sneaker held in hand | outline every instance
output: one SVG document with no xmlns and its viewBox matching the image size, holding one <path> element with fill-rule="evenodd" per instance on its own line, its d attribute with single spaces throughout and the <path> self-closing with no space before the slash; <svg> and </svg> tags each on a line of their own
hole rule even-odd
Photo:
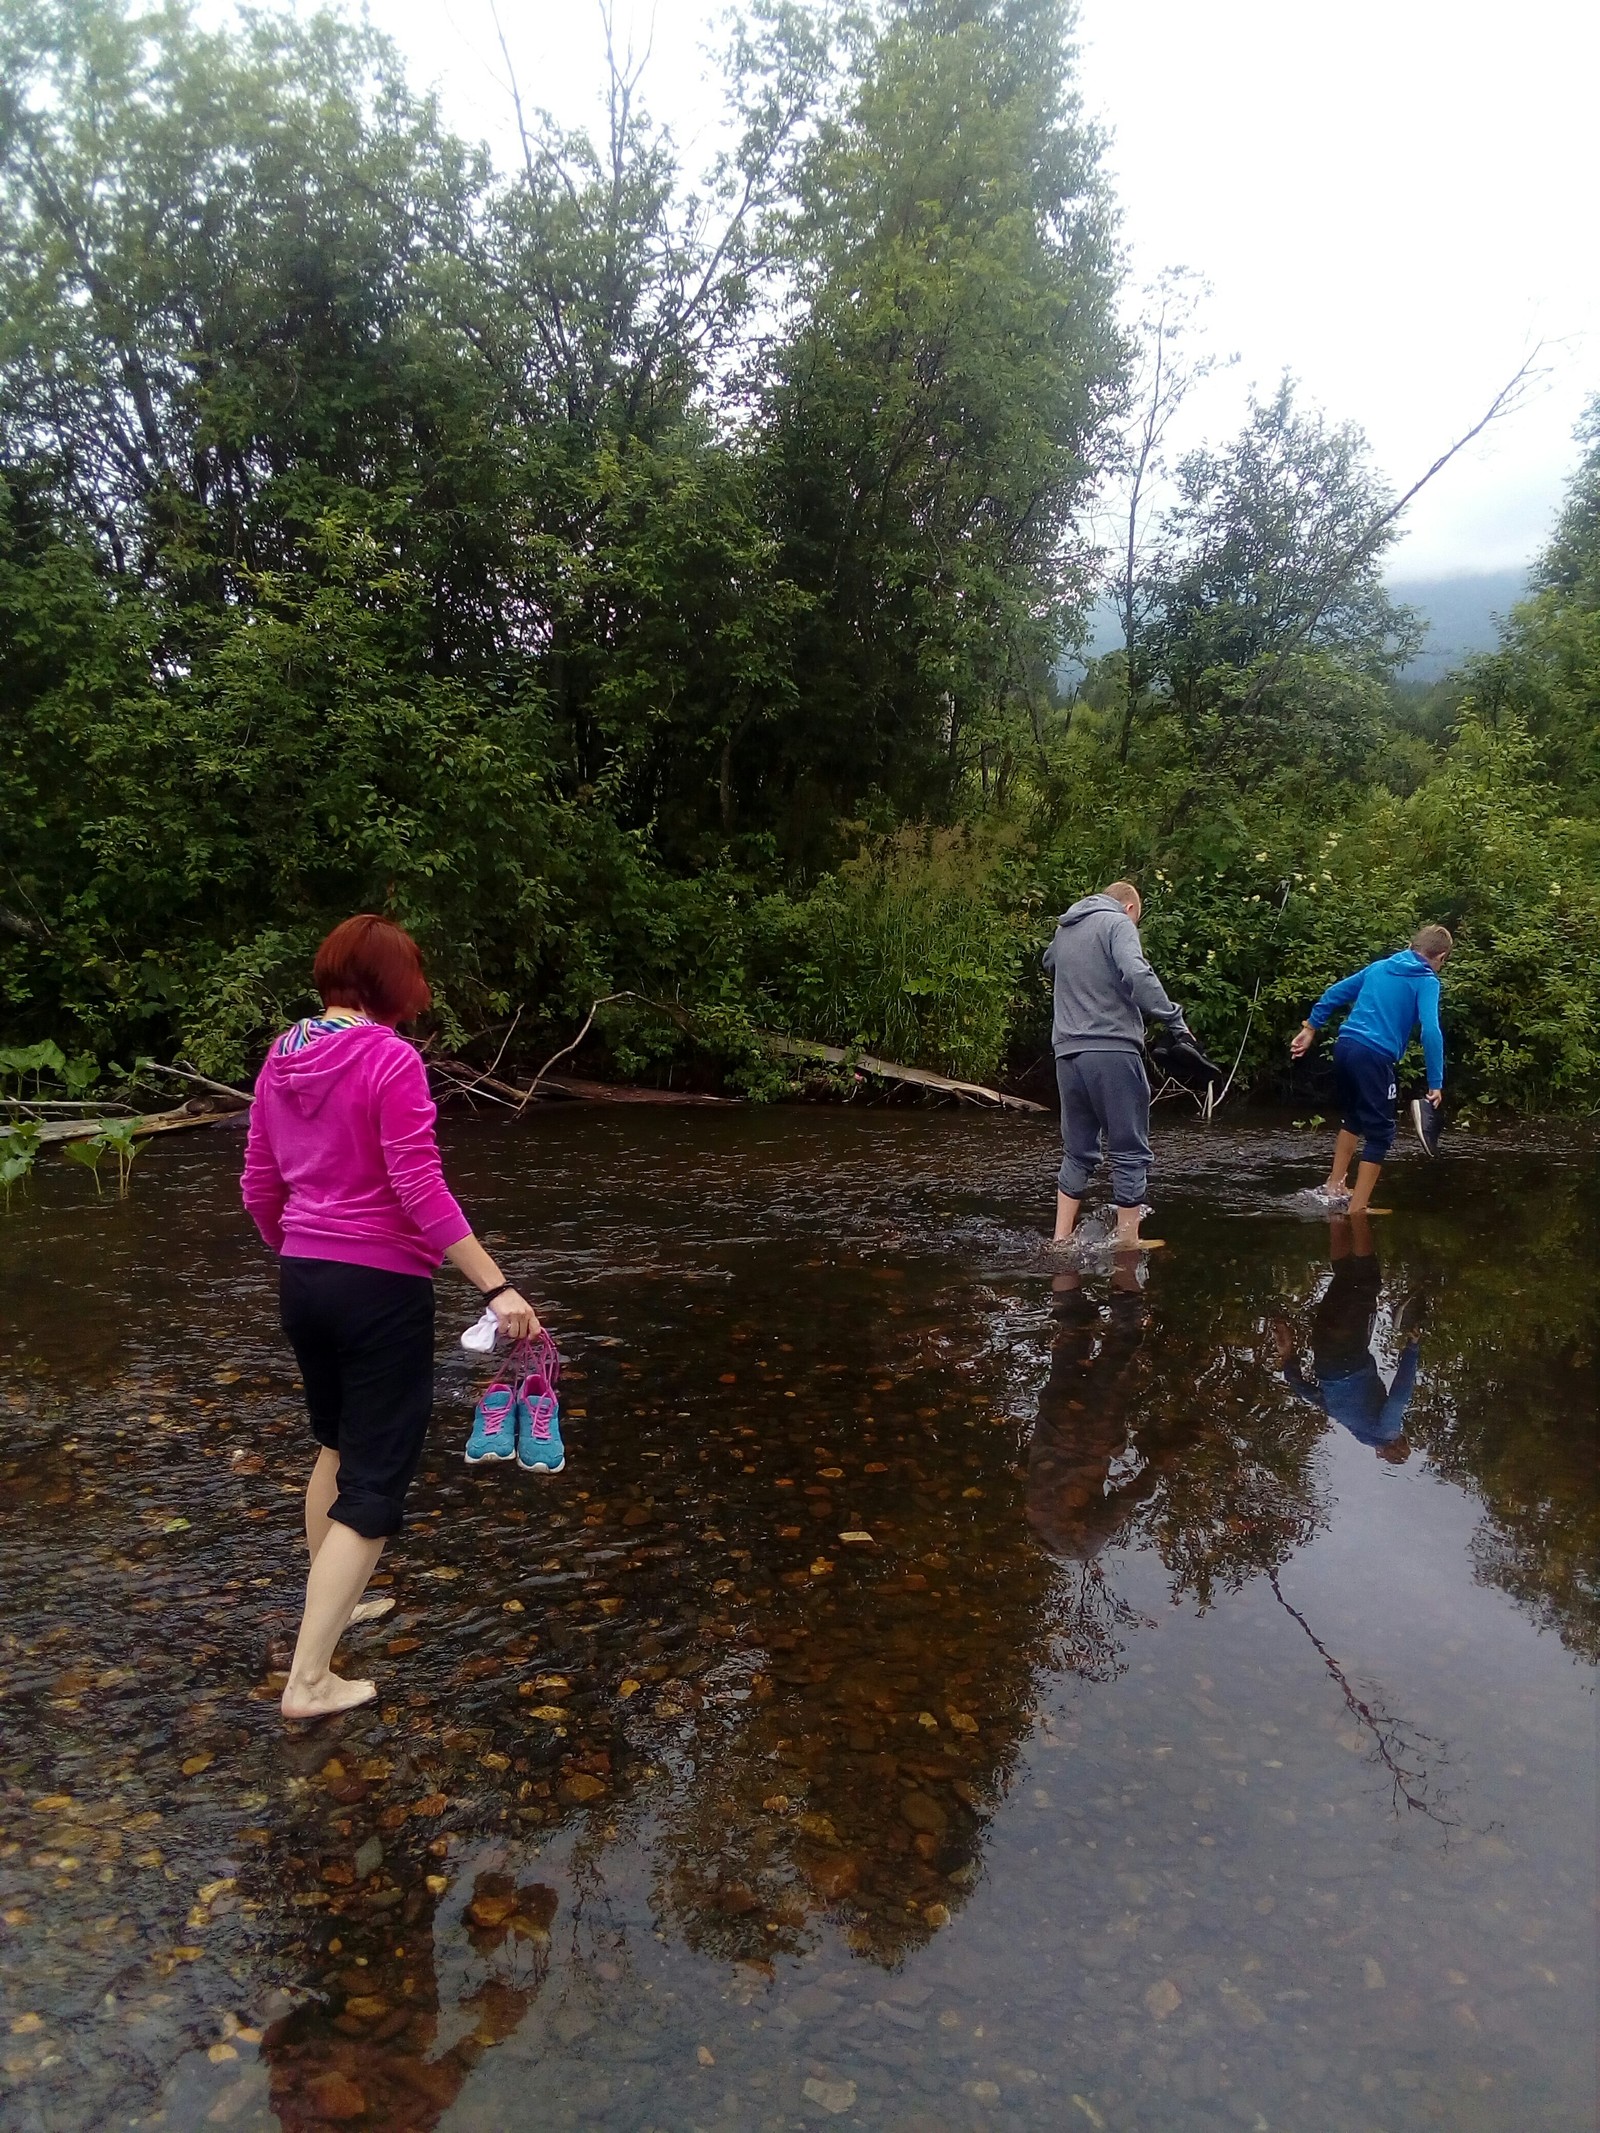
<svg viewBox="0 0 1600 2133">
<path fill-rule="evenodd" d="M 516 1397 L 509 1382 L 501 1381 L 488 1387 L 477 1403 L 472 1431 L 465 1449 L 465 1458 L 468 1463 L 510 1460 L 516 1456 Z"/>
</svg>

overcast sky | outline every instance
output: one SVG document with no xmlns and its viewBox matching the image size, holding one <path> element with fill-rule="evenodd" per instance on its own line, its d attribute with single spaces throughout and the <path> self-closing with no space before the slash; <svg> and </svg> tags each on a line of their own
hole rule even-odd
<svg viewBox="0 0 1600 2133">
<path fill-rule="evenodd" d="M 1290 370 L 1331 414 L 1361 424 L 1392 482 L 1405 487 L 1476 417 L 1537 341 L 1549 373 L 1525 407 L 1449 468 L 1414 507 L 1389 569 L 1396 580 L 1521 565 L 1541 546 L 1574 457 L 1571 430 L 1587 394 L 1600 388 L 1600 151 L 1596 148 L 1595 89 L 1600 77 L 1600 0 L 1089 0 L 1081 0 L 1080 32 L 1084 102 L 1112 135 L 1109 157 L 1135 279 L 1183 263 L 1211 282 L 1210 340 L 1241 362 L 1196 397 L 1190 431 L 1221 438 L 1236 425 L 1246 390 Z M 370 16 L 406 50 L 418 81 L 437 84 L 450 124 L 506 153 L 509 114 L 489 0 L 369 0 Z M 710 141 L 719 95 L 702 56 L 722 0 L 616 0 L 619 22 L 653 44 L 647 96 L 689 153 Z M 601 73 L 595 0 L 502 0 L 501 13 L 525 95 L 572 121 L 590 113 Z"/>
</svg>

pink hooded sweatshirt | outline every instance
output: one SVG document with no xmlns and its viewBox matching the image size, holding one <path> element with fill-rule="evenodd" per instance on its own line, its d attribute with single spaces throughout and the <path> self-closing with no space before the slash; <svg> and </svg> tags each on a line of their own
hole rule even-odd
<svg viewBox="0 0 1600 2133">
<path fill-rule="evenodd" d="M 285 1049 L 287 1038 L 276 1040 L 257 1079 L 242 1181 L 242 1199 L 268 1246 L 286 1256 L 335 1260 L 431 1278 L 448 1247 L 471 1235 L 470 1226 L 444 1182 L 435 1135 L 436 1112 L 420 1053 L 386 1024 L 362 1023 L 317 1033 L 298 1050 Z"/>
</svg>

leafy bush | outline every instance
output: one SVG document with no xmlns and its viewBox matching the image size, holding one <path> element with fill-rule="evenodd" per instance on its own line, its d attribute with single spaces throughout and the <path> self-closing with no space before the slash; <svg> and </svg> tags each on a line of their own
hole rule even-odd
<svg viewBox="0 0 1600 2133">
<path fill-rule="evenodd" d="M 990 1079 L 1000 1069 L 1015 1024 L 1037 897 L 1021 887 L 1009 842 L 966 830 L 906 829 L 868 845 L 799 901 L 772 896 L 752 914 L 752 971 L 781 1028 L 971 1079 Z"/>
</svg>

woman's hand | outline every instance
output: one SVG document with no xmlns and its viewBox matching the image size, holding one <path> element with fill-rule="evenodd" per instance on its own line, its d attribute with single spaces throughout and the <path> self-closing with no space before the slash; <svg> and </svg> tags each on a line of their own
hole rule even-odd
<svg viewBox="0 0 1600 2133">
<path fill-rule="evenodd" d="M 1311 1023 L 1305 1022 L 1292 1040 L 1290 1046 L 1291 1056 L 1297 1059 L 1304 1056 L 1315 1041 L 1316 1031 Z"/>
<path fill-rule="evenodd" d="M 505 1287 L 499 1295 L 490 1297 L 489 1292 L 502 1286 L 505 1278 L 495 1261 L 476 1237 L 470 1235 L 448 1248 L 445 1256 L 482 1295 L 498 1321 L 499 1330 L 515 1341 L 535 1338 L 542 1329 L 536 1312 L 523 1296 L 513 1288 Z"/>
<path fill-rule="evenodd" d="M 499 1323 L 499 1329 L 514 1342 L 535 1338 L 543 1328 L 534 1308 L 516 1290 L 508 1290 L 491 1300 L 489 1306 Z"/>
</svg>

